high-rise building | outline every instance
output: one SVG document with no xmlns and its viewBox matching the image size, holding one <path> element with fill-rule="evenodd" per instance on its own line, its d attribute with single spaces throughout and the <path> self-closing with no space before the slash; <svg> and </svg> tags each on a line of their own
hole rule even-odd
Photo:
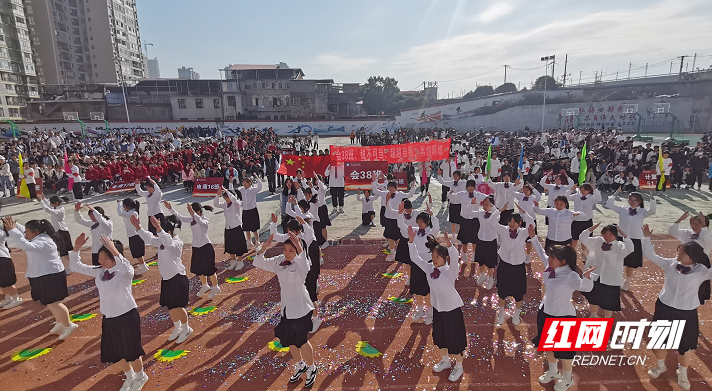
<svg viewBox="0 0 712 391">
<path fill-rule="evenodd" d="M 0 84 L 0 118 L 19 119 L 23 117 L 27 99 L 39 97 L 37 84 L 36 71 L 33 56 L 27 17 L 22 0 L 1 0 L 0 8 Z"/>
<path fill-rule="evenodd" d="M 160 73 L 159 62 L 157 57 L 152 58 L 154 59 L 148 59 L 148 78 L 155 79 L 160 78 Z"/>
<path fill-rule="evenodd" d="M 146 60 L 141 48 L 141 41 L 135 0 L 25 0 L 40 81 L 44 84 L 107 83 L 116 83 L 122 80 L 139 79 L 145 78 Z M 15 3 L 20 3 L 20 0 L 11 0 Z"/>
<path fill-rule="evenodd" d="M 193 68 L 186 68 L 184 65 L 183 67 L 178 69 L 178 78 L 181 79 L 195 80 L 200 79 L 200 77 L 199 73 L 195 72 L 194 72 Z"/>
</svg>

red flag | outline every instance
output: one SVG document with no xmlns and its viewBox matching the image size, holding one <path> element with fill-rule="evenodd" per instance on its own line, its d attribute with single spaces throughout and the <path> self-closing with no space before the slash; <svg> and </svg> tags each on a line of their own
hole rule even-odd
<svg viewBox="0 0 712 391">
<path fill-rule="evenodd" d="M 285 155 L 281 155 L 281 164 L 278 173 L 284 175 L 295 176 L 298 169 L 302 170 L 305 177 L 309 178 L 313 177 L 313 173 L 315 172 L 320 175 L 324 175 L 325 170 L 329 166 L 331 158 L 330 156 L 307 156 Z"/>
</svg>

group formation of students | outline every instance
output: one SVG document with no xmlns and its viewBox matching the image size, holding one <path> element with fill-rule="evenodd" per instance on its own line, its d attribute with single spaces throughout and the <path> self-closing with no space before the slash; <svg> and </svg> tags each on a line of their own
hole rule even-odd
<svg viewBox="0 0 712 391">
<path fill-rule="evenodd" d="M 533 251 L 544 265 L 543 281 L 546 288 L 537 316 L 538 336 L 547 318 L 576 317 L 571 295 L 580 290 L 590 302 L 591 317 L 606 317 L 621 309 L 620 291 L 630 289 L 635 269 L 642 266 L 644 255 L 664 270 L 667 279 L 655 307 L 654 320 L 687 319 L 679 349 L 678 384 L 688 390 L 687 368 L 698 337 L 697 307 L 710 297 L 708 280 L 712 277 L 709 260 L 712 243 L 708 218 L 701 213 L 689 219 L 690 229 L 679 227 L 690 216 L 686 211 L 669 231 L 682 242 L 675 258 L 663 258 L 654 253 L 645 219 L 656 213 L 656 202 L 651 195 L 646 209 L 642 193 L 629 193 L 626 206 L 616 205 L 620 190 L 610 197 L 605 206 L 619 215 L 619 223 L 602 227 L 599 236 L 592 236 L 601 223 L 593 224 L 593 207 L 602 201 L 600 192 L 588 183 L 580 186 L 563 174 L 551 184 L 541 181 L 548 195 L 546 207 L 540 207 L 541 193 L 529 184 L 505 174 L 500 178 L 487 178 L 477 168 L 466 178 L 447 161 L 436 178 L 446 187 L 451 235 L 441 229 L 441 223 L 432 210 L 429 194 L 422 210 L 414 209 L 415 183 L 408 192 L 398 191 L 392 176 L 380 176 L 357 198 L 362 204 L 362 224 L 374 226 L 376 201 L 381 199 L 380 219 L 389 252 L 387 260 L 403 263 L 408 270 L 409 293 L 413 296 L 412 320 L 432 324 L 433 342 L 440 350 L 441 360 L 432 367 L 436 373 L 450 369 L 449 380 L 456 381 L 462 376 L 467 337 L 461 298 L 454 285 L 464 265 L 464 277 L 472 276 L 483 289 L 496 289 L 499 300 L 494 322 L 499 326 L 506 323 L 506 301 L 514 299 L 513 325 L 521 324 L 521 304 L 527 292 L 527 280 Z M 76 202 L 75 220 L 90 230 L 72 241 L 65 222 L 65 198 L 40 196 L 41 206 L 50 216 L 49 220 L 30 220 L 23 226 L 6 215 L 0 235 L 0 284 L 6 296 L 0 307 L 8 309 L 20 305 L 13 262 L 5 244 L 8 238 L 27 255 L 27 273 L 33 299 L 48 307 L 56 322 L 50 332 L 65 340 L 76 328 L 63 301 L 68 295 L 66 275 L 72 271 L 95 278 L 102 315 L 101 362 L 118 363 L 127 377 L 121 390 L 140 390 L 149 378 L 143 370 L 140 319 L 131 289 L 133 277 L 146 272 L 145 246 L 157 248 L 157 263 L 161 278 L 160 306 L 166 306 L 175 325 L 167 340 L 182 344 L 194 333 L 188 322 L 189 281 L 181 257 L 183 245 L 175 230 L 189 223 L 193 237 L 190 271 L 202 281 L 197 296 L 213 298 L 221 293 L 216 274 L 216 255 L 208 234 L 210 220 L 205 213 L 219 207 L 225 211 L 224 241 L 230 270 L 242 270 L 248 252 L 254 249 L 253 266 L 277 275 L 281 291 L 281 320 L 274 332 L 283 346 L 288 346 L 296 366 L 289 382 L 297 382 L 306 374 L 305 387 L 313 386 L 317 373 L 314 351 L 307 337 L 321 326 L 318 292 L 322 248 L 327 247 L 327 228 L 331 223 L 325 198 L 327 187 L 316 172 L 308 180 L 300 170 L 295 178 L 286 178 L 281 195 L 281 224 L 272 213 L 268 242 L 259 244 L 259 215 L 256 198 L 261 188 L 259 179 L 246 177 L 235 192 L 219 187 L 211 207 L 197 203 L 186 204 L 187 214 L 181 214 L 162 198 L 162 191 L 153 179 L 135 185 L 141 201 L 130 198 L 117 201 L 117 214 L 122 217 L 129 240 L 127 253 L 122 243 L 112 240 L 114 225 L 102 208 Z M 548 369 L 538 380 L 545 384 L 556 380 L 555 389 L 561 391 L 573 385 L 572 362 L 575 352 L 547 352 Z M 656 350 L 657 365 L 648 372 L 652 378 L 665 372 L 665 350 Z M 537 237 L 536 215 L 545 216 L 548 227 L 543 248 Z M 284 243 L 281 255 L 266 259 L 264 253 L 275 242 Z M 91 239 L 91 265 L 82 262 L 79 251 Z M 483 182 L 492 190 L 490 195 L 477 191 Z M 582 247 L 583 268 L 577 262 L 579 241 Z M 330 177 L 344 174 L 337 168 L 328 173 Z M 144 229 L 140 216 L 149 217 Z M 562 360 L 562 374 L 557 361 Z"/>
</svg>

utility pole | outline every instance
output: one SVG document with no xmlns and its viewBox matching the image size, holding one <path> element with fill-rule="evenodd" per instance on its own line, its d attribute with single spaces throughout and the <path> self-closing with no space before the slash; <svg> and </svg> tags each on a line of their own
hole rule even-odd
<svg viewBox="0 0 712 391">
<path fill-rule="evenodd" d="M 630 62 L 629 65 L 628 75 L 628 79 L 630 79 L 631 74 L 632 62 Z"/>
<path fill-rule="evenodd" d="M 669 75 L 671 75 L 673 64 L 672 60 L 671 63 L 669 73 Z"/>
<path fill-rule="evenodd" d="M 695 65 L 696 61 L 697 53 L 695 53 L 693 59 L 692 70 L 694 73 L 695 69 Z"/>
<path fill-rule="evenodd" d="M 580 85 L 581 84 L 582 72 L 583 71 L 580 71 L 579 82 L 578 84 Z"/>
<path fill-rule="evenodd" d="M 616 81 L 618 81 L 618 76 L 619 72 L 617 69 L 616 76 Z"/>
<path fill-rule="evenodd" d="M 595 85 L 598 81 L 598 71 L 597 72 L 596 70 L 594 79 L 594 83 Z"/>
<path fill-rule="evenodd" d="M 565 59 L 565 66 L 563 78 L 563 83 L 562 87 L 565 87 L 566 85 L 567 68 L 568 58 L 568 54 L 566 54 Z"/>
<path fill-rule="evenodd" d="M 504 81 L 505 85 L 507 81 L 507 69 L 508 65 L 504 65 Z"/>
<path fill-rule="evenodd" d="M 647 78 L 648 68 L 648 63 L 646 63 L 645 68 L 645 78 Z"/>
<path fill-rule="evenodd" d="M 551 55 L 553 56 L 550 56 L 550 58 L 552 61 L 552 73 L 551 75 L 553 79 L 554 77 L 554 75 L 555 71 L 554 73 L 555 59 L 555 55 Z"/>
<path fill-rule="evenodd" d="M 680 57 L 680 63 L 679 76 L 680 78 L 682 73 L 684 61 L 685 56 L 686 57 L 690 57 L 684 55 Z"/>
</svg>

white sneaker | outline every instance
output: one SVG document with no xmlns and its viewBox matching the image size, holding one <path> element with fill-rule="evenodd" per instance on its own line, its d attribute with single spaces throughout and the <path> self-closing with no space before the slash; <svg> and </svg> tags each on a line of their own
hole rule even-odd
<svg viewBox="0 0 712 391">
<path fill-rule="evenodd" d="M 168 339 L 168 341 L 173 341 L 175 340 L 181 335 L 182 327 L 174 327 L 174 328 L 171 334 Z"/>
<path fill-rule="evenodd" d="M 476 285 L 481 286 L 487 277 L 487 275 L 483 273 L 477 278 L 476 283 Z"/>
<path fill-rule="evenodd" d="M 5 309 L 10 309 L 22 304 L 23 300 L 19 297 L 17 297 L 7 304 L 1 308 Z"/>
<path fill-rule="evenodd" d="M 390 253 L 386 259 L 386 261 L 390 262 L 394 262 L 395 260 L 395 254 L 393 251 L 391 254 Z"/>
<path fill-rule="evenodd" d="M 301 361 L 295 365 L 295 368 L 292 376 L 290 377 L 289 382 L 292 383 L 299 381 L 299 380 L 303 374 L 307 371 L 307 367 L 305 363 Z"/>
<path fill-rule="evenodd" d="M 484 287 L 488 290 L 492 289 L 494 285 L 494 278 L 492 277 L 487 277 L 487 279 Z"/>
<path fill-rule="evenodd" d="M 623 284 L 621 288 L 621 289 L 625 291 L 629 291 L 630 287 L 630 281 L 626 279 Z"/>
<path fill-rule="evenodd" d="M 531 257 L 528 253 L 525 257 L 525 259 L 524 263 L 526 264 L 530 264 L 531 262 Z"/>
<path fill-rule="evenodd" d="M 240 270 L 244 268 L 244 261 L 240 260 L 241 261 L 236 261 L 235 265 L 234 270 Z"/>
<path fill-rule="evenodd" d="M 179 344 L 185 342 L 188 338 L 193 332 L 193 329 L 189 326 L 184 326 L 182 331 L 180 335 L 176 340 L 176 343 Z"/>
<path fill-rule="evenodd" d="M 561 374 L 560 373 L 550 374 L 548 371 L 542 375 L 538 378 L 538 381 L 542 384 L 547 384 L 555 380 L 557 380 L 561 378 Z"/>
<path fill-rule="evenodd" d="M 307 367 L 306 377 L 305 382 L 304 388 L 308 389 L 312 387 L 316 380 L 317 368 L 316 366 L 313 366 L 313 370 L 311 367 Z"/>
<path fill-rule="evenodd" d="M 141 263 L 143 264 L 138 265 L 134 273 L 136 275 L 141 275 L 149 271 L 149 267 L 145 263 Z"/>
<path fill-rule="evenodd" d="M 229 270 L 234 270 L 234 269 L 236 265 L 237 261 L 236 259 L 232 259 L 230 263 L 226 269 Z"/>
<path fill-rule="evenodd" d="M 313 326 L 310 332 L 311 333 L 315 333 L 318 329 L 322 323 L 323 321 L 322 319 L 317 317 L 318 318 L 312 318 L 312 322 Z"/>
<path fill-rule="evenodd" d="M 251 241 L 247 241 L 247 244 L 248 250 L 251 249 L 255 248 L 254 247 L 254 243 L 250 240 Z"/>
<path fill-rule="evenodd" d="M 336 214 L 338 211 L 336 207 L 335 206 L 332 210 L 331 214 Z"/>
<path fill-rule="evenodd" d="M 344 211 L 342 206 L 340 207 L 339 208 L 339 212 L 343 213 Z"/>
<path fill-rule="evenodd" d="M 330 242 L 326 241 L 320 246 L 320 250 L 321 248 L 322 250 L 328 247 L 329 247 L 329 243 Z"/>
<path fill-rule="evenodd" d="M 690 385 L 691 387 L 687 374 L 686 370 L 684 372 L 679 369 L 677 371 L 677 382 L 680 387 L 684 390 L 690 390 Z"/>
<path fill-rule="evenodd" d="M 58 338 L 59 340 L 63 340 L 70 336 L 79 326 L 75 323 L 71 323 L 68 327 L 64 328 L 62 332 L 59 336 Z"/>
<path fill-rule="evenodd" d="M 208 296 L 209 299 L 213 299 L 215 297 L 221 292 L 221 289 L 218 285 L 214 286 L 210 289 L 210 293 Z"/>
<path fill-rule="evenodd" d="M 418 307 L 412 317 L 412 320 L 415 322 L 420 321 L 425 315 L 425 313 L 422 307 Z"/>
<path fill-rule="evenodd" d="M 653 378 L 657 378 L 667 370 L 667 368 L 664 364 L 662 367 L 658 366 L 656 366 L 648 370 L 648 373 L 649 377 Z"/>
<path fill-rule="evenodd" d="M 463 368 L 459 366 L 456 365 L 452 370 L 448 378 L 451 382 L 454 382 L 458 380 L 462 376 L 463 372 Z"/>
<path fill-rule="evenodd" d="M 140 391 L 147 382 L 149 378 L 144 372 L 144 377 L 140 378 L 135 377 L 133 381 L 131 386 L 130 391 Z"/>
<path fill-rule="evenodd" d="M 504 324 L 506 320 L 505 317 L 506 316 L 504 308 L 502 308 L 498 311 L 497 322 L 497 326 L 500 326 Z"/>
<path fill-rule="evenodd" d="M 323 265 L 324 265 L 324 258 L 321 258 L 320 256 L 320 266 Z"/>
<path fill-rule="evenodd" d="M 5 299 L 1 302 L 0 303 L 0 307 L 3 307 L 8 304 L 12 301 L 13 301 L 13 297 L 6 295 Z"/>
<path fill-rule="evenodd" d="M 451 360 L 447 359 L 449 360 L 442 360 L 438 363 L 433 366 L 433 371 L 437 373 L 441 372 L 447 369 L 450 369 L 452 364 L 451 365 Z"/>
<path fill-rule="evenodd" d="M 427 325 L 431 325 L 433 322 L 433 313 L 430 311 L 429 310 L 424 319 L 424 324 Z"/>
<path fill-rule="evenodd" d="M 516 308 L 512 318 L 512 322 L 515 326 L 520 324 L 521 322 L 520 315 L 521 311 L 517 309 Z"/>
<path fill-rule="evenodd" d="M 50 334 L 61 334 L 61 333 L 64 328 L 62 324 L 56 321 L 53 327 L 50 331 Z"/>
<path fill-rule="evenodd" d="M 572 377 L 570 380 L 566 380 L 562 378 L 553 387 L 555 391 L 565 391 L 569 389 L 570 387 L 574 385 L 574 381 Z"/>
<path fill-rule="evenodd" d="M 133 377 L 131 378 L 126 378 L 122 386 L 119 390 L 120 391 L 129 391 L 131 386 L 133 383 L 134 378 Z"/>
<path fill-rule="evenodd" d="M 201 297 L 206 293 L 211 290 L 211 287 L 207 284 L 206 284 L 202 286 L 197 293 L 197 297 Z"/>
</svg>

